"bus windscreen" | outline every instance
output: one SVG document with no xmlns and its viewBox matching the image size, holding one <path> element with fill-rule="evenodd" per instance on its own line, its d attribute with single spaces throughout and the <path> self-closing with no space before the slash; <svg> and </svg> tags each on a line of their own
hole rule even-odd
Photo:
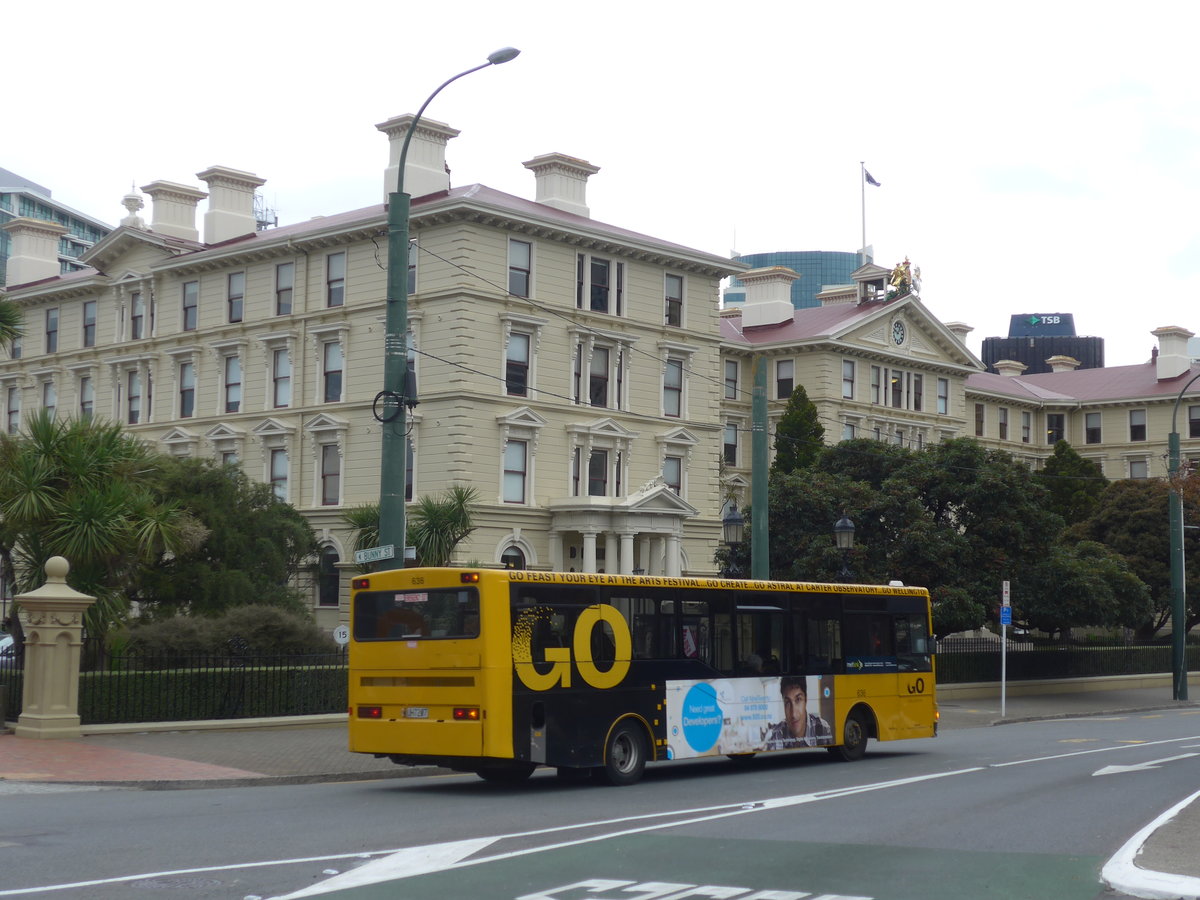
<svg viewBox="0 0 1200 900">
<path fill-rule="evenodd" d="M 475 588 L 364 592 L 357 595 L 353 623 L 354 638 L 358 641 L 380 641 L 475 638 L 479 636 L 479 595 Z"/>
</svg>

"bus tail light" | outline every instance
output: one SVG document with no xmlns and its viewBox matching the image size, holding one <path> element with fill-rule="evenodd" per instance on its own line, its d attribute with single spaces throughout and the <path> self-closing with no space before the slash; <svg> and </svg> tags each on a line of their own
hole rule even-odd
<svg viewBox="0 0 1200 900">
<path fill-rule="evenodd" d="M 457 721 L 480 721 L 480 709 L 471 707 L 469 708 L 453 708 L 453 719 Z"/>
<path fill-rule="evenodd" d="M 478 572 L 464 572 L 460 574 L 460 582 L 466 584 L 475 584 L 480 582 L 480 576 Z"/>
<path fill-rule="evenodd" d="M 382 706 L 358 706 L 358 717 L 366 719 L 382 719 Z"/>
<path fill-rule="evenodd" d="M 365 577 L 353 578 L 351 586 L 353 590 L 365 590 L 369 588 L 370 584 L 370 579 Z"/>
</svg>

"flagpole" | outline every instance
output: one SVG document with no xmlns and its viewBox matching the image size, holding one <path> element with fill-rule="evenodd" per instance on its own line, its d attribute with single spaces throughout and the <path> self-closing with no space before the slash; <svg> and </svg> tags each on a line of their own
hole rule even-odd
<svg viewBox="0 0 1200 900">
<path fill-rule="evenodd" d="M 860 181 L 861 203 L 862 229 L 862 239 L 861 248 L 862 264 L 866 264 L 866 245 L 865 204 L 865 161 L 860 161 Z"/>
</svg>

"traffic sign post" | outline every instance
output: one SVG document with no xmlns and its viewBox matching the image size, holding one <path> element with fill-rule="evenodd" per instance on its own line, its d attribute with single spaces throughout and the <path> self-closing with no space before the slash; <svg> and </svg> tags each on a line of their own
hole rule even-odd
<svg viewBox="0 0 1200 900">
<path fill-rule="evenodd" d="M 1001 636 L 1001 718 L 1005 718 L 1006 710 L 1006 668 L 1007 646 L 1007 627 L 1011 624 L 1012 616 L 1010 585 L 1009 580 L 1003 580 L 1002 585 L 1002 604 L 1000 612 Z"/>
<path fill-rule="evenodd" d="M 355 551 L 355 562 L 361 564 L 394 558 L 395 554 L 395 545 L 390 544 L 374 548 Z"/>
</svg>

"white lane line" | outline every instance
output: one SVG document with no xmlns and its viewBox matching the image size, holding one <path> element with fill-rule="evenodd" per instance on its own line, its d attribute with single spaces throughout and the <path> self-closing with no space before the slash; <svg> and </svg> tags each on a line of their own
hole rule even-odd
<svg viewBox="0 0 1200 900">
<path fill-rule="evenodd" d="M 1142 748 L 1177 743 L 1184 741 L 1197 740 L 1199 735 L 1179 738 L 1162 740 L 1085 750 L 1049 756 L 999 763 L 990 764 L 989 768 L 999 768 L 1048 761 L 1063 759 L 1084 755 Z"/>
<path fill-rule="evenodd" d="M 1165 812 L 1134 835 L 1102 868 L 1101 877 L 1105 884 L 1114 890 L 1149 900 L 1177 900 L 1182 897 L 1200 897 L 1200 878 L 1182 875 L 1162 873 L 1138 867 L 1135 862 L 1145 843 L 1157 829 L 1172 819 L 1183 809 L 1200 797 L 1199 791 Z"/>
<path fill-rule="evenodd" d="M 984 767 L 972 767 L 965 769 L 819 792 L 669 813 L 546 829 L 484 839 L 484 845 L 507 839 L 651 818 L 661 819 L 667 816 L 692 816 L 688 818 L 666 822 L 659 821 L 626 829 L 466 860 L 449 860 L 443 869 L 479 865 L 641 833 L 777 809 L 980 771 Z M 404 878 L 439 870 L 424 864 L 425 854 L 400 851 L 394 862 L 389 859 L 379 860 L 297 892 L 277 897 L 272 900 L 294 900 L 343 889 Z M 435 856 L 440 845 L 431 845 L 413 850 L 429 851 L 429 857 Z M 418 862 L 418 866 L 410 870 L 404 867 L 409 859 Z"/>
</svg>

